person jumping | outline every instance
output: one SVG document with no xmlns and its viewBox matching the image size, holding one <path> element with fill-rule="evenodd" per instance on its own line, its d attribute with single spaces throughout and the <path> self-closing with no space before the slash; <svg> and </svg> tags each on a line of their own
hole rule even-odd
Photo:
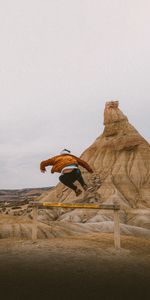
<svg viewBox="0 0 150 300">
<path fill-rule="evenodd" d="M 61 182 L 65 185 L 70 188 L 75 192 L 76 196 L 78 196 L 83 192 L 73 183 L 77 180 L 85 191 L 89 188 L 88 187 L 83 178 L 80 170 L 78 166 L 80 165 L 81 166 L 85 168 L 88 172 L 93 173 L 93 171 L 89 165 L 88 164 L 88 163 L 70 153 L 72 152 L 66 149 L 63 149 L 60 153 L 60 155 L 55 156 L 47 160 L 41 162 L 40 165 L 40 169 L 42 173 L 46 172 L 46 167 L 51 165 L 52 166 L 51 173 L 57 172 L 62 174 L 59 178 L 60 182 Z"/>
</svg>

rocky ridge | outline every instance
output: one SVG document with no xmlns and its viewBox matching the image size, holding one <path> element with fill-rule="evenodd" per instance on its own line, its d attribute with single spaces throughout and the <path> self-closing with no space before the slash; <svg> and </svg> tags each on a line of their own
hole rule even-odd
<svg viewBox="0 0 150 300">
<path fill-rule="evenodd" d="M 91 146 L 82 153 L 81 158 L 89 163 L 94 170 L 93 174 L 88 173 L 85 169 L 81 168 L 82 173 L 88 185 L 92 186 L 92 191 L 89 193 L 84 191 L 79 197 L 75 197 L 74 192 L 69 189 L 60 183 L 55 187 L 44 192 L 34 199 L 40 201 L 80 203 L 95 203 L 112 204 L 115 200 L 121 207 L 120 215 L 121 229 L 122 234 L 129 234 L 150 237 L 150 145 L 129 122 L 127 118 L 119 108 L 119 101 L 111 101 L 106 103 L 104 113 L 104 128 L 103 132 L 95 141 Z M 86 233 L 91 233 L 95 231 L 102 232 L 113 232 L 113 212 L 104 210 L 69 209 L 51 208 L 52 209 L 39 210 L 38 222 L 39 232 L 39 237 L 59 236 L 68 235 L 66 236 Z M 6 212 L 2 212 L 4 218 L 1 222 L 1 237 L 10 236 L 22 236 L 26 237 L 31 235 L 32 210 L 26 203 L 19 209 L 10 209 L 7 214 L 11 217 L 11 222 L 13 222 L 13 216 L 20 216 L 19 219 L 14 219 L 14 223 L 13 227 L 4 225 Z"/>
<path fill-rule="evenodd" d="M 44 194 L 40 197 L 40 201 L 68 202 L 95 202 L 109 204 L 115 201 L 120 204 L 121 208 L 120 218 L 122 223 L 128 225 L 139 226 L 145 228 L 150 229 L 150 145 L 129 122 L 128 119 L 119 108 L 119 101 L 111 101 L 106 103 L 104 113 L 104 131 L 95 141 L 91 146 L 82 153 L 81 158 L 89 163 L 95 172 L 91 175 L 86 170 L 81 168 L 83 176 L 88 184 L 93 187 L 93 191 L 91 193 L 83 192 L 79 197 L 75 198 L 74 193 L 60 183 L 52 190 L 46 194 Z M 46 213 L 52 215 L 52 212 L 58 212 L 57 220 L 66 221 L 79 222 L 83 223 L 100 222 L 108 221 L 112 220 L 112 213 L 100 210 L 98 211 L 90 211 L 77 209 L 70 211 L 61 210 L 61 212 L 56 209 Z"/>
</svg>

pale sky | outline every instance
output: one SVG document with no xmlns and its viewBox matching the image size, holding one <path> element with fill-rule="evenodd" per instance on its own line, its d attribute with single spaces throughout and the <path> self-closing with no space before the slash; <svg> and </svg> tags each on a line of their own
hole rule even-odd
<svg viewBox="0 0 150 300">
<path fill-rule="evenodd" d="M 119 100 L 120 108 L 145 139 L 150 140 L 150 13 L 150 0 L 144 0 L 12 0 L 0 0 L 0 99 L 1 103 L 0 136 L 1 141 L 0 154 L 0 189 L 10 189 L 30 187 L 40 187 L 51 186 L 57 183 L 59 174 L 53 175 L 48 171 L 45 175 L 39 172 L 39 162 L 57 154 L 64 148 L 69 148 L 75 155 L 79 155 L 103 132 L 103 112 L 106 100 Z"/>
</svg>

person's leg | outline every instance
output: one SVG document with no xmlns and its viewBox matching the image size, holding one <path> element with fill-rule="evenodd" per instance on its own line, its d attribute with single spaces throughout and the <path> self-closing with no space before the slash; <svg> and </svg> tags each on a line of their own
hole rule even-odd
<svg viewBox="0 0 150 300">
<path fill-rule="evenodd" d="M 70 188 L 75 191 L 76 196 L 79 196 L 82 192 L 81 190 L 77 188 L 77 186 L 73 184 L 77 179 L 78 175 L 79 174 L 76 174 L 75 170 L 69 173 L 64 174 L 59 177 L 59 179 L 62 183 Z"/>
<path fill-rule="evenodd" d="M 59 179 L 62 183 L 70 188 L 75 191 L 76 191 L 77 187 L 77 186 L 74 185 L 72 181 L 70 176 L 68 175 L 71 173 L 66 173 L 68 174 L 61 175 L 59 178 Z"/>
<path fill-rule="evenodd" d="M 79 181 L 79 182 L 84 189 L 86 190 L 87 189 L 87 185 L 84 180 L 81 172 L 78 168 L 76 171 L 77 176 L 76 180 Z"/>
</svg>

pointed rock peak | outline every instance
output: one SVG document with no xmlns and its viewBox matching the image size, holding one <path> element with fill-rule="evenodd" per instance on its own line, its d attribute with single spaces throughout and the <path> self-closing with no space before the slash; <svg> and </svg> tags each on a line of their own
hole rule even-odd
<svg viewBox="0 0 150 300">
<path fill-rule="evenodd" d="M 123 120 L 128 121 L 127 117 L 123 114 L 119 108 L 119 101 L 108 101 L 110 102 L 106 102 L 105 106 L 104 115 L 104 125 L 111 124 L 111 123 L 123 121 Z"/>
<path fill-rule="evenodd" d="M 104 115 L 104 123 L 105 127 L 103 133 L 103 138 L 107 138 L 106 139 L 105 141 L 108 148 L 113 148 L 116 150 L 130 150 L 139 145 L 145 143 L 147 143 L 144 139 L 138 132 L 128 121 L 128 119 L 119 108 L 119 101 L 109 101 L 111 102 L 106 102 L 105 106 Z"/>
<path fill-rule="evenodd" d="M 109 101 L 111 102 L 106 102 L 105 106 L 104 115 L 104 123 L 105 127 L 104 130 L 103 135 L 107 137 L 109 136 L 113 136 L 117 134 L 122 132 L 123 129 L 123 132 L 128 125 L 128 119 L 122 112 L 119 108 L 119 101 Z"/>
</svg>

